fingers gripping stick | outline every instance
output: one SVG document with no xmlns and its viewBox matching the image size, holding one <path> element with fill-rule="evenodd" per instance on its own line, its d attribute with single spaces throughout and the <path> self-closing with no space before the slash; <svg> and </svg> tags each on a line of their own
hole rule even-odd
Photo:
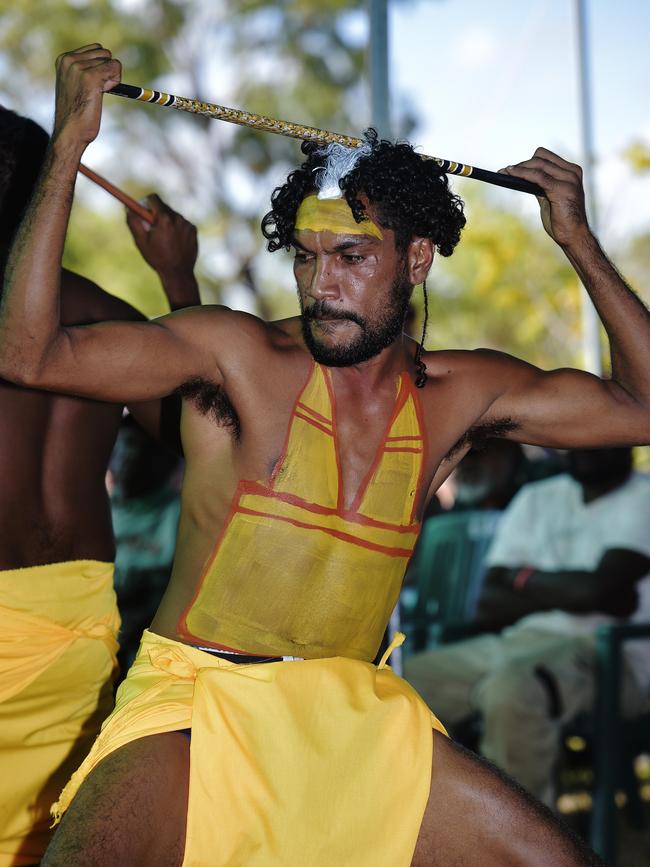
<svg viewBox="0 0 650 867">
<path fill-rule="evenodd" d="M 65 131 L 67 140 L 83 147 L 95 139 L 99 130 L 102 107 L 102 95 L 120 82 L 121 74 L 121 63 L 113 58 L 110 51 L 97 43 L 60 55 L 56 62 L 57 81 L 56 110 L 53 139 L 57 141 Z"/>
</svg>

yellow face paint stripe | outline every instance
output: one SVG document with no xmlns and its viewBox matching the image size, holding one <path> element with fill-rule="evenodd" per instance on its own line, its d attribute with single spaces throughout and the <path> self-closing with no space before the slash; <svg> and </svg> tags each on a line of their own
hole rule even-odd
<svg viewBox="0 0 650 867">
<path fill-rule="evenodd" d="M 379 227 L 371 220 L 365 219 L 357 223 L 347 202 L 344 198 L 332 199 L 320 199 L 315 195 L 309 195 L 301 202 L 296 215 L 295 229 L 317 232 L 328 231 L 337 234 L 371 235 L 383 241 L 383 235 Z"/>
</svg>

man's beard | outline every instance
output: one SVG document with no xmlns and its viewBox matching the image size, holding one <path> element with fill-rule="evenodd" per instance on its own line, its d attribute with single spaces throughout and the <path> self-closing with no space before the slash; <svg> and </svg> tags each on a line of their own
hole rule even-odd
<svg viewBox="0 0 650 867">
<path fill-rule="evenodd" d="M 303 338 L 308 349 L 316 362 L 333 367 L 345 367 L 360 364 L 374 357 L 395 341 L 402 332 L 412 290 L 412 286 L 398 278 L 391 288 L 389 306 L 378 321 L 372 322 L 353 311 L 342 311 L 325 301 L 317 301 L 301 312 L 301 322 Z M 309 322 L 323 319 L 354 322 L 359 328 L 359 334 L 348 342 L 338 345 L 322 345 L 313 333 Z"/>
</svg>

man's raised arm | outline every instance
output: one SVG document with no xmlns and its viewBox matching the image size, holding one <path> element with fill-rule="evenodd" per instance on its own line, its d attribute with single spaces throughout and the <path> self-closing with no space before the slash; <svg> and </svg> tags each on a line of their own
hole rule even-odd
<svg viewBox="0 0 650 867">
<path fill-rule="evenodd" d="M 60 315 L 61 261 L 78 168 L 84 150 L 99 132 L 103 94 L 120 81 L 121 67 L 108 50 L 95 43 L 57 58 L 57 100 L 54 132 L 39 184 L 14 242 L 7 268 L 0 312 L 0 377 L 26 385 L 119 402 L 146 400 L 167 394 L 190 378 L 203 377 L 219 382 L 221 374 L 212 348 L 215 343 L 215 324 L 234 315 L 228 311 L 188 309 L 149 323 L 113 322 L 63 328 Z"/>
<path fill-rule="evenodd" d="M 544 148 L 538 148 L 531 159 L 502 171 L 536 182 L 545 190 L 546 198 L 540 199 L 542 222 L 547 232 L 560 246 L 578 274 L 592 299 L 609 337 L 612 361 L 612 379 L 602 379 L 584 372 L 567 369 L 545 372 L 515 359 L 485 353 L 486 367 L 492 367 L 499 394 L 487 414 L 491 417 L 509 417 L 518 425 L 513 437 L 529 443 L 566 448 L 650 444 L 650 314 L 642 302 L 626 284 L 604 253 L 590 230 L 586 219 L 581 169 Z"/>
</svg>

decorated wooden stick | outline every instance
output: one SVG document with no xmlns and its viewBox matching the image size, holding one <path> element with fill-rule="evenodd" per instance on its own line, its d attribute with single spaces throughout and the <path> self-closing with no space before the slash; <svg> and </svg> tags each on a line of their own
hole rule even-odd
<svg viewBox="0 0 650 867">
<path fill-rule="evenodd" d="M 219 105 L 126 84 L 120 84 L 108 92 L 115 95 L 198 114 L 215 119 L 222 120 L 259 130 L 323 144 L 336 143 L 352 148 L 363 145 L 364 141 L 358 138 L 298 124 Z M 546 195 L 538 185 L 520 178 L 482 169 L 435 157 L 422 155 L 422 159 L 430 159 L 437 163 L 443 172 L 472 178 L 496 185 L 540 196 Z"/>
<path fill-rule="evenodd" d="M 130 196 L 122 191 L 107 180 L 84 165 L 80 163 L 79 172 L 91 180 L 111 194 L 144 220 L 150 224 L 153 224 L 153 216 L 151 212 Z"/>
</svg>

